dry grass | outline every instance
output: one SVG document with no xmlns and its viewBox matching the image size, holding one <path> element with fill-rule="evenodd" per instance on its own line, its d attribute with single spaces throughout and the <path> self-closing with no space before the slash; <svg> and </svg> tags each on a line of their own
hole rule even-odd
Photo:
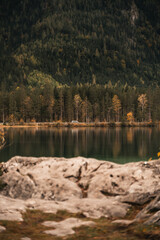
<svg viewBox="0 0 160 240">
<path fill-rule="evenodd" d="M 65 211 L 60 211 L 55 214 L 44 213 L 40 211 L 27 210 L 23 215 L 24 221 L 22 222 L 0 221 L 0 225 L 5 226 L 7 230 L 0 233 L 0 240 L 19 240 L 23 237 L 28 237 L 34 240 L 58 240 L 62 239 L 71 240 L 91 240 L 95 239 L 104 240 L 140 240 L 138 239 L 144 240 L 148 239 L 153 240 L 159 240 L 160 232 L 159 227 L 155 226 L 146 226 L 142 224 L 135 224 L 128 227 L 121 227 L 115 224 L 112 224 L 111 221 L 105 218 L 101 218 L 97 220 L 89 219 L 85 218 L 82 214 L 72 214 Z M 44 233 L 45 230 L 50 229 L 42 225 L 42 222 L 47 221 L 61 221 L 70 217 L 77 217 L 86 220 L 91 220 L 96 222 L 96 226 L 90 227 L 84 226 L 76 229 L 76 234 L 72 235 L 61 238 L 45 234 Z M 129 220 L 134 214 L 134 208 L 128 215 Z"/>
</svg>

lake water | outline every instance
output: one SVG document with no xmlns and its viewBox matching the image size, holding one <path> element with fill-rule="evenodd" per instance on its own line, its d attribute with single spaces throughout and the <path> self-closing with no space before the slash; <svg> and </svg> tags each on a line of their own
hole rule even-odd
<svg viewBox="0 0 160 240">
<path fill-rule="evenodd" d="M 100 159 L 119 163 L 124 163 L 134 161 L 148 160 L 150 157 L 157 158 L 157 152 L 160 151 L 160 129 L 156 128 L 59 128 L 61 129 L 53 128 L 11 128 L 7 130 L 5 129 L 7 142 L 5 148 L 0 151 L 0 162 L 9 160 L 12 157 L 16 155 L 23 156 L 37 156 L 35 157 L 46 156 L 64 157 L 68 158 L 77 156 L 81 156 Z"/>
</svg>

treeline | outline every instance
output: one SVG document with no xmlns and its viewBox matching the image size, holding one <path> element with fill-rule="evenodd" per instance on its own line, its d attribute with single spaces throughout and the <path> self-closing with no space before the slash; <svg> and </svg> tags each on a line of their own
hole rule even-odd
<svg viewBox="0 0 160 240">
<path fill-rule="evenodd" d="M 134 0 L 116 0 L 112 1 L 102 0 L 70 0 L 69 2 L 65 0 L 39 0 L 37 5 L 37 0 L 27 1 L 29 0 L 9 0 L 0 2 L 0 52 L 1 56 L 0 61 L 0 81 L 5 83 L 9 86 L 14 85 L 14 83 L 27 85 L 29 76 L 36 70 L 42 73 L 48 74 L 61 84 L 92 83 L 93 81 L 99 84 L 106 84 L 110 79 L 114 85 L 119 80 L 123 86 L 126 82 L 130 85 L 134 86 L 146 86 L 160 84 L 160 29 L 159 25 L 160 19 L 160 7 L 159 0 Z"/>
<path fill-rule="evenodd" d="M 131 122 L 138 121 L 147 121 L 149 122 L 160 121 L 160 87 L 152 88 L 150 87 L 145 89 L 127 86 L 127 84 L 123 86 L 112 85 L 110 81 L 107 85 L 89 84 L 79 84 L 70 87 L 66 86 L 54 86 L 48 83 L 40 87 L 27 87 L 23 85 L 13 87 L 10 91 L 7 91 L 4 85 L 1 86 L 0 93 L 0 121 L 5 123 L 6 122 L 12 123 L 21 122 L 50 122 L 54 121 L 71 122 L 72 120 L 76 120 L 80 122 L 105 122 L 103 121 L 112 122 L 112 121 L 119 122 L 119 121 L 123 122 L 127 121 Z"/>
</svg>

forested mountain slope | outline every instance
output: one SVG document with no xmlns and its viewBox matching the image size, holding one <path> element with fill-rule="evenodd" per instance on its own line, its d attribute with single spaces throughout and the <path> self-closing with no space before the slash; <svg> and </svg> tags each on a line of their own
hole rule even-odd
<svg viewBox="0 0 160 240">
<path fill-rule="evenodd" d="M 114 84 L 117 80 L 122 84 L 128 83 L 130 85 L 142 86 L 155 85 L 160 85 L 160 5 L 159 0 L 113 0 L 72 0 L 68 1 L 62 0 L 8 0 L 0 2 L 0 81 L 5 82 L 9 86 L 15 84 L 29 84 L 34 85 L 40 76 L 42 82 L 48 79 L 54 83 L 59 82 L 62 84 L 72 84 L 90 82 L 105 84 L 110 81 Z"/>
</svg>

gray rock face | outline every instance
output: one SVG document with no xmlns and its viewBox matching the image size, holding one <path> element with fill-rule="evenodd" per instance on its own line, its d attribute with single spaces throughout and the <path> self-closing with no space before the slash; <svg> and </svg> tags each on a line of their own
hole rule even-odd
<svg viewBox="0 0 160 240">
<path fill-rule="evenodd" d="M 2 212 L 5 207 L 1 203 L 3 196 L 7 196 L 8 201 L 12 198 L 17 199 L 17 201 L 23 210 L 28 207 L 36 209 L 40 209 L 47 212 L 55 212 L 60 209 L 65 209 L 72 212 L 82 212 L 88 217 L 98 218 L 102 216 L 120 218 L 125 216 L 130 205 L 136 204 L 141 205 L 148 203 L 150 204 L 154 201 L 153 205 L 156 206 L 157 212 L 159 209 L 160 201 L 155 199 L 160 192 L 160 161 L 157 160 L 146 163 L 142 162 L 132 163 L 121 165 L 104 161 L 98 161 L 94 159 L 88 159 L 80 157 L 70 159 L 60 158 L 41 158 L 15 157 L 2 165 L 3 174 L 1 178 L 7 185 L 1 193 L 0 202 L 0 219 L 2 216 Z M 151 217 L 153 214 L 146 215 L 151 211 L 147 209 L 140 215 Z M 19 212 L 18 207 L 11 210 L 18 213 Z M 139 220 L 140 213 L 136 219 Z"/>
</svg>

